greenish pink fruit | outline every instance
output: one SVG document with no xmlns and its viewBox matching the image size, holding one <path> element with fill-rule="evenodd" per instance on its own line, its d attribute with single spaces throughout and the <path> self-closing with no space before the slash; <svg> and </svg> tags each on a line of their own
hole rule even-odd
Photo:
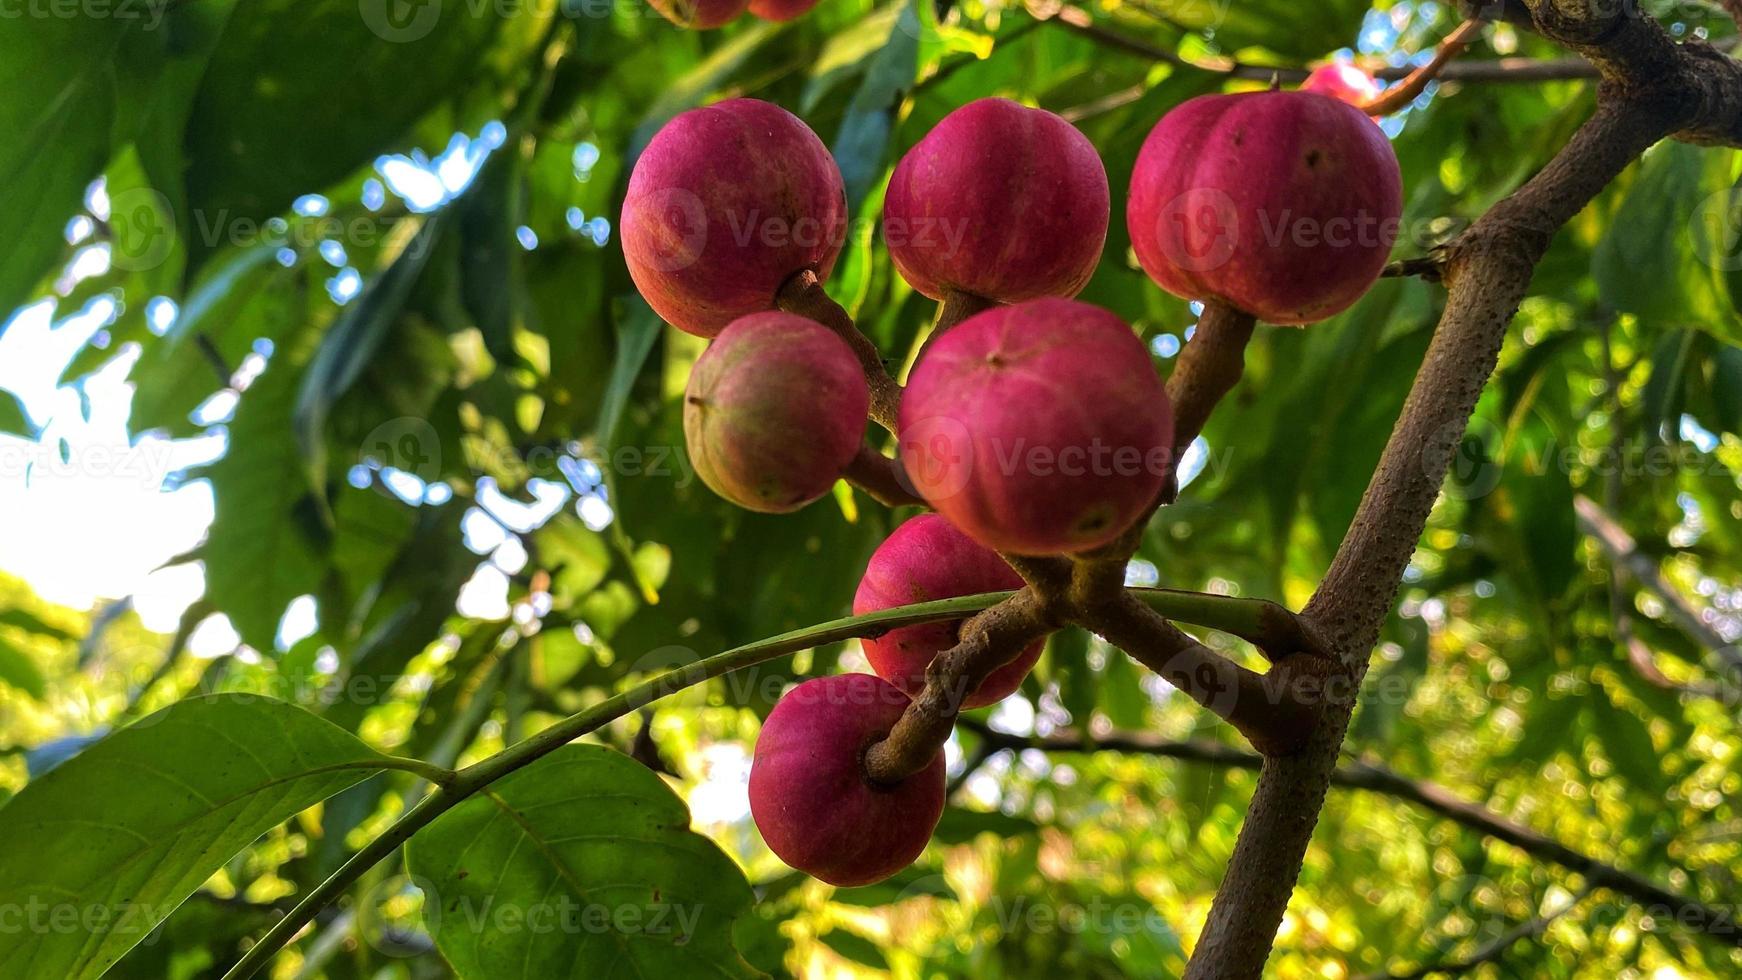
<svg viewBox="0 0 1742 980">
<path fill-rule="evenodd" d="M 873 553 L 853 601 L 854 616 L 909 604 L 1021 588 L 1025 582 L 998 554 L 979 544 L 935 514 L 924 514 L 904 522 Z M 860 643 L 875 673 L 914 697 L 924 687 L 926 668 L 939 653 L 956 645 L 961 619 L 895 629 L 879 637 L 863 639 Z M 995 703 L 1016 691 L 1043 651 L 1044 639 L 1031 644 L 1012 660 L 990 673 L 976 689 L 956 699 L 961 708 L 976 708 Z"/>
<path fill-rule="evenodd" d="M 1042 296 L 1073 296 L 1086 285 L 1100 257 L 1109 221 L 1109 188 L 1104 168 L 1091 142 L 1061 116 L 1003 99 L 985 98 L 966 104 L 947 115 L 901 159 L 894 171 L 884 199 L 883 232 L 893 261 L 903 278 L 924 295 L 940 300 L 950 288 L 1008 304 Z"/>
<path fill-rule="evenodd" d="M 1157 122 L 1137 157 L 1127 211 L 1129 233 L 1142 268 L 1163 288 L 1186 299 L 1219 301 L 1273 324 L 1302 324 L 1330 317 L 1354 303 L 1380 275 L 1399 230 L 1402 202 L 1401 177 L 1396 157 L 1383 132 L 1357 108 L 1312 92 L 1269 91 L 1197 97 L 1179 105 Z"/>
<path fill-rule="evenodd" d="M 911 864 L 923 850 L 941 817 L 945 799 L 945 758 L 941 747 L 928 767 L 892 786 L 875 785 L 865 777 L 863 759 L 868 747 L 887 736 L 910 702 L 900 690 L 872 674 L 843 674 L 807 680 L 783 696 L 766 719 L 755 746 L 748 786 L 751 814 L 766 844 L 786 864 L 836 886 L 857 886 L 882 881 Z"/>
<path fill-rule="evenodd" d="M 1172 409 L 1145 347 L 1128 325 L 1104 309 L 1071 300 L 1048 298 L 976 313 L 931 343 L 911 374 L 899 412 L 899 452 L 906 474 L 919 494 L 941 515 L 980 544 L 998 551 L 1026 555 L 1076 553 L 1108 543 L 1150 509 L 1171 470 Z"/>
<path fill-rule="evenodd" d="M 793 275 L 807 269 L 826 280 L 844 243 L 847 217 L 841 173 L 824 145 L 802 121 L 778 106 L 752 99 L 733 99 L 682 113 L 662 127 L 639 157 L 628 184 L 621 217 L 621 239 L 629 272 L 642 296 L 664 320 L 690 333 L 709 338 L 740 316 L 773 308 L 778 290 Z"/>
<path fill-rule="evenodd" d="M 827 493 L 856 454 L 863 439 L 870 394 L 860 366 L 848 344 L 819 323 L 785 312 L 771 311 L 745 316 L 725 328 L 695 363 L 687 386 L 684 408 L 684 430 L 691 461 L 704 483 L 723 497 L 747 509 L 772 513 L 793 511 Z"/>
</svg>

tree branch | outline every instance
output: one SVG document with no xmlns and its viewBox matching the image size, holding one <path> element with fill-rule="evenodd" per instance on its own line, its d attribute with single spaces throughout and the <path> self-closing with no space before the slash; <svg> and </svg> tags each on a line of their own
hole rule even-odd
<svg viewBox="0 0 1742 980">
<path fill-rule="evenodd" d="M 1648 909 L 1666 910 L 1662 914 L 1734 945 L 1742 946 L 1742 933 L 1731 910 L 1671 890 L 1515 822 L 1434 782 L 1412 779 L 1383 766 L 1365 761 L 1348 761 L 1333 768 L 1328 778 L 1329 785 L 1373 793 L 1404 802 L 1584 877 L 1587 886 L 1607 888 Z M 1263 756 L 1226 744 L 1204 740 L 1170 740 L 1146 733 L 1114 732 L 1100 737 L 1070 731 L 1043 737 L 1014 735 L 995 730 L 978 721 L 964 719 L 960 725 L 994 748 L 1011 750 L 1036 749 L 1051 753 L 1092 753 L 1105 751 L 1155 756 L 1261 773 L 1267 763 Z"/>
<path fill-rule="evenodd" d="M 1631 535 L 1602 507 L 1586 496 L 1578 495 L 1574 502 L 1579 526 L 1608 556 L 1616 572 L 1632 579 L 1661 600 L 1671 620 L 1684 632 L 1713 655 L 1721 670 L 1742 675 L 1742 649 L 1728 642 L 1704 620 L 1688 600 L 1664 578 L 1656 562 L 1648 555 L 1640 551 Z"/>
<path fill-rule="evenodd" d="M 1243 374 L 1245 350 L 1255 330 L 1256 318 L 1215 299 L 1207 299 L 1191 339 L 1185 343 L 1166 386 L 1173 412 L 1174 430 L 1171 464 L 1173 471 L 1163 499 L 1170 503 L 1178 494 L 1178 465 L 1186 451 L 1197 437 L 1220 401 L 1238 382 Z"/>
<path fill-rule="evenodd" d="M 861 363 L 871 395 L 870 413 L 871 419 L 891 433 L 895 432 L 902 388 L 890 375 L 877 348 L 857 327 L 848 313 L 828 296 L 814 272 L 806 269 L 789 278 L 776 295 L 776 306 L 781 310 L 809 318 L 828 327 L 848 343 Z"/>
<path fill-rule="evenodd" d="M 912 505 L 925 506 L 925 501 L 912 491 L 904 477 L 899 460 L 888 457 L 869 445 L 863 445 L 842 477 L 887 507 Z"/>
<path fill-rule="evenodd" d="M 1129 594 L 1122 591 L 1083 609 L 1083 624 L 1233 726 L 1257 749 L 1269 756 L 1291 753 L 1315 726 L 1322 685 L 1307 689 L 1298 683 L 1297 671 L 1323 676 L 1325 661 L 1315 657 L 1296 658 L 1285 661 L 1262 676 L 1212 651 Z"/>
<path fill-rule="evenodd" d="M 1574 909 L 1595 890 L 1595 886 L 1587 885 L 1564 905 L 1552 912 L 1541 914 L 1509 930 L 1465 957 L 1457 960 L 1423 966 L 1404 973 L 1389 972 L 1372 975 L 1362 980 L 1418 980 L 1437 975 L 1455 975 L 1470 972 L 1483 964 L 1498 963 L 1517 942 L 1524 939 L 1533 939 L 1543 934 L 1554 922 Z"/>
<path fill-rule="evenodd" d="M 1431 59 L 1361 108 L 1371 116 L 1389 115 L 1406 107 L 1416 99 L 1434 79 L 1440 76 L 1450 62 L 1460 54 L 1480 33 L 1487 22 L 1478 16 L 1465 21 L 1439 44 Z"/>
<path fill-rule="evenodd" d="M 1402 413 L 1346 537 L 1303 616 L 1327 637 L 1356 688 L 1367 670 L 1368 658 L 1477 399 L 1496 363 L 1503 336 L 1554 233 L 1652 144 L 1669 135 L 1700 142 L 1735 142 L 1742 125 L 1742 69 L 1700 42 L 1677 46 L 1656 22 L 1613 12 L 1578 21 L 1546 0 L 1531 0 L 1540 33 L 1568 44 L 1593 61 L 1603 76 L 1598 108 L 1553 160 L 1516 192 L 1493 207 L 1447 248 L 1445 278 L 1449 292 L 1442 318 Z M 1259 977 L 1293 888 L 1349 722 L 1352 704 L 1332 709 L 1296 757 L 1266 759 L 1244 826 L 1186 976 L 1187 980 Z"/>
<path fill-rule="evenodd" d="M 1295 86 L 1306 79 L 1309 69 L 1245 63 L 1232 59 L 1190 61 L 1174 51 L 1096 24 L 1087 11 L 1066 4 L 1051 12 L 1031 4 L 1030 12 L 1040 23 L 1050 23 L 1111 48 L 1139 57 L 1187 70 L 1209 73 L 1239 80 L 1268 82 L 1274 79 Z M 1579 58 L 1544 60 L 1511 57 L 1446 64 L 1437 76 L 1442 82 L 1527 83 L 1598 78 L 1598 72 L 1588 61 Z M 1383 66 L 1372 73 L 1379 81 L 1401 82 L 1418 70 L 1407 66 Z"/>
<path fill-rule="evenodd" d="M 988 675 L 1014 658 L 1030 644 L 1061 624 L 1055 613 L 1039 602 L 1032 590 L 1025 588 L 1001 603 L 974 616 L 962 625 L 958 644 L 936 656 L 927 667 L 924 687 L 907 707 L 890 734 L 868 748 L 864 760 L 865 773 L 875 783 L 894 784 L 927 767 L 948 738 L 967 695 L 975 691 Z"/>
</svg>

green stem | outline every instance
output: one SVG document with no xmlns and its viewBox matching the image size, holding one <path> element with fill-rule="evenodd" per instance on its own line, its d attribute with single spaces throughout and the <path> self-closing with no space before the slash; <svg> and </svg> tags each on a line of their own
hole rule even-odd
<svg viewBox="0 0 1742 980">
<path fill-rule="evenodd" d="M 391 854 L 412 835 L 486 785 L 640 707 L 694 685 L 729 672 L 820 645 L 858 637 L 875 636 L 899 627 L 961 618 L 997 603 L 1012 593 L 1002 592 L 925 603 L 839 620 L 788 633 L 725 652 L 653 678 L 578 713 L 448 778 L 438 791 L 421 801 L 384 832 L 356 853 L 277 922 L 225 975 L 225 980 L 242 980 L 258 972 L 307 924 L 370 868 Z M 395 767 L 402 768 L 416 760 L 394 760 Z"/>
<path fill-rule="evenodd" d="M 814 647 L 854 638 L 875 637 L 900 627 L 964 618 L 1009 598 L 1014 593 L 1003 591 L 917 604 L 836 620 L 742 646 L 659 675 L 569 717 L 457 773 L 416 760 L 394 758 L 384 765 L 425 775 L 440 786 L 297 903 L 224 976 L 224 980 L 245 980 L 266 965 L 316 914 L 419 830 L 484 787 L 580 737 L 657 700 L 721 675 Z M 1194 625 L 1219 629 L 1246 639 L 1265 634 L 1265 619 L 1284 609 L 1266 601 L 1157 589 L 1131 589 L 1132 593 L 1164 616 Z"/>
<path fill-rule="evenodd" d="M 412 758 L 390 756 L 370 765 L 412 773 L 438 786 L 452 783 L 457 775 L 454 770 L 435 764 Z"/>
</svg>

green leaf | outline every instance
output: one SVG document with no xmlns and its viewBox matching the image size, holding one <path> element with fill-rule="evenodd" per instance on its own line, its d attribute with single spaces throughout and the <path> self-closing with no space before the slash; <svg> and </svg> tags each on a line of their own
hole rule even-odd
<svg viewBox="0 0 1742 980">
<path fill-rule="evenodd" d="M 110 155 L 111 126 L 114 111 L 111 60 L 128 26 L 120 18 L 41 16 L 26 18 L 8 16 L 0 24 L 0 129 L 8 135 L 0 144 L 0 226 L 6 229 L 7 247 L 0 251 L 0 323 L 29 299 L 38 284 L 67 249 L 61 231 L 79 209 L 86 186 L 100 174 Z"/>
<path fill-rule="evenodd" d="M 836 889 L 829 899 L 835 903 L 877 908 L 897 903 L 913 897 L 941 898 L 953 901 L 958 897 L 945 876 L 937 870 L 916 864 L 902 870 L 884 881 L 869 885 Z"/>
<path fill-rule="evenodd" d="M 215 510 L 211 533 L 197 555 L 205 561 L 207 598 L 227 616 L 245 643 L 259 650 L 272 650 L 283 609 L 294 597 L 318 592 L 323 574 L 322 529 L 292 426 L 300 360 L 306 357 L 306 345 L 281 345 L 262 374 L 242 396 L 230 425 L 226 454 L 204 471 L 215 488 Z"/>
<path fill-rule="evenodd" d="M 46 622 L 32 613 L 20 608 L 0 609 L 0 626 L 12 627 L 27 632 L 61 641 L 73 639 L 74 635 L 66 630 Z"/>
<path fill-rule="evenodd" d="M 520 223 L 522 171 L 519 154 L 512 147 L 494 154 L 473 186 L 456 205 L 460 240 L 459 288 L 463 304 L 483 336 L 486 348 L 499 364 L 514 363 L 513 331 L 520 319 L 523 289 L 521 255 L 515 232 Z"/>
<path fill-rule="evenodd" d="M 1714 353 L 1710 360 L 1710 389 L 1713 400 L 1717 424 L 1738 437 L 1742 437 L 1742 347 L 1724 346 Z"/>
<path fill-rule="evenodd" d="M 596 431 L 599 444 L 606 449 L 613 447 L 617 428 L 635 383 L 663 330 L 663 324 L 643 299 L 636 295 L 621 300 L 615 321 L 617 329 L 617 355 L 602 398 L 602 406 Z"/>
<path fill-rule="evenodd" d="M 842 172 L 850 215 L 855 214 L 881 172 L 895 117 L 905 95 L 914 82 L 918 67 L 920 23 L 912 5 L 905 5 L 889 32 L 885 46 L 872 58 L 866 74 L 848 107 L 831 150 Z"/>
<path fill-rule="evenodd" d="M 425 882 L 424 919 L 444 956 L 462 978 L 640 975 L 645 977 L 754 976 L 730 942 L 733 924 L 752 904 L 753 894 L 741 871 L 712 841 L 690 831 L 687 807 L 655 773 L 624 755 L 599 746 L 571 744 L 498 781 L 422 830 L 408 842 L 406 857 L 410 872 Z M 507 915 L 527 927 L 512 930 L 483 928 Z"/>
<path fill-rule="evenodd" d="M 1649 376 L 1642 397 L 1641 420 L 1645 438 L 1650 442 L 1679 441 L 1679 427 L 1687 397 L 1689 368 L 1706 338 L 1697 330 L 1672 330 L 1664 334 L 1651 355 Z"/>
<path fill-rule="evenodd" d="M 1728 177 L 1711 155 L 1697 147 L 1671 141 L 1649 150 L 1640 166 L 1638 174 L 1594 254 L 1592 270 L 1604 302 L 1621 311 L 1635 313 L 1648 323 L 1673 326 L 1703 326 L 1735 333 L 1736 311 L 1722 274 L 1731 260 L 1721 244 L 1708 243 L 1700 233 L 1707 223 L 1700 220 L 1707 201 L 1728 191 Z"/>
<path fill-rule="evenodd" d="M 302 379 L 294 413 L 295 432 L 309 469 L 309 485 L 319 490 L 325 485 L 327 450 L 325 436 L 327 419 L 335 403 L 356 383 L 377 353 L 403 309 L 445 225 L 445 214 L 436 214 L 417 233 L 391 265 L 355 299 L 328 331 Z"/>
<path fill-rule="evenodd" d="M 138 430 L 161 428 L 175 434 L 190 434 L 196 430 L 188 417 L 207 396 L 229 383 L 225 371 L 234 372 L 259 338 L 277 339 L 300 323 L 306 312 L 289 286 L 296 282 L 297 274 L 272 262 L 276 249 L 265 245 L 231 253 L 207 268 L 199 283 L 189 292 L 168 332 L 143 344 L 139 363 L 130 374 L 137 384 L 129 422 Z"/>
<path fill-rule="evenodd" d="M 820 941 L 840 956 L 852 961 L 879 971 L 889 971 L 891 967 L 887 959 L 875 943 L 857 933 L 837 928 L 825 933 L 819 937 Z"/>
<path fill-rule="evenodd" d="M 259 220 L 283 212 L 298 195 L 318 192 L 400 142 L 414 123 L 451 93 L 476 65 L 503 18 L 496 5 L 450 9 L 445 17 L 441 4 L 424 4 L 401 22 L 392 15 L 398 4 L 341 0 L 252 0 L 237 7 L 205 74 L 186 127 L 188 230 L 195 251 L 217 249 Z M 392 80 L 382 84 L 358 84 L 361 79 Z"/>
<path fill-rule="evenodd" d="M 40 700 L 45 696 L 47 683 L 31 655 L 0 636 L 0 681 L 28 694 L 33 698 Z"/>
<path fill-rule="evenodd" d="M 49 927 L 72 916 L 77 928 L 48 927 L 0 930 L 0 975 L 79 979 L 99 976 L 244 846 L 298 812 L 369 776 L 388 761 L 351 735 L 289 704 L 255 696 L 221 695 L 182 701 L 111 735 L 31 783 L 0 810 L 0 838 L 14 843 L 0 852 L 0 907 L 41 911 Z"/>
<path fill-rule="evenodd" d="M 33 427 L 25 411 L 21 400 L 12 393 L 0 388 L 0 434 L 10 434 L 28 436 L 32 434 Z M 4 317 L 6 313 L 0 312 L 0 317 Z"/>
<path fill-rule="evenodd" d="M 709 56 L 683 75 L 663 86 L 661 97 L 648 109 L 629 140 L 628 158 L 635 159 L 665 123 L 682 112 L 699 105 L 713 92 L 729 81 L 743 68 L 756 63 L 752 58 L 762 46 L 783 31 L 787 24 L 759 22 L 734 34 L 711 52 Z"/>
<path fill-rule="evenodd" d="M 1033 820 L 996 811 L 980 811 L 951 806 L 946 808 L 934 833 L 935 839 L 944 844 L 960 844 L 970 842 L 982 834 L 990 833 L 1002 838 L 1007 838 L 1039 832 L 1039 825 Z"/>
<path fill-rule="evenodd" d="M 1634 714 L 1615 704 L 1606 691 L 1598 691 L 1591 699 L 1595 731 L 1606 755 L 1621 775 L 1636 788 L 1658 799 L 1669 784 L 1663 768 L 1662 761 L 1644 722 Z"/>
</svg>

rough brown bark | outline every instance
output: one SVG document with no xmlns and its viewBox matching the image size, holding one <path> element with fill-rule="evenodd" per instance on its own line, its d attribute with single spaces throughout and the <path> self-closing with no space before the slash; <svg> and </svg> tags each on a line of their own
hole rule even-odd
<svg viewBox="0 0 1742 980">
<path fill-rule="evenodd" d="M 1441 321 L 1396 427 L 1345 539 L 1303 617 L 1328 640 L 1354 686 L 1365 676 L 1368 658 L 1473 408 L 1496 363 L 1504 333 L 1553 234 L 1654 142 L 1671 135 L 1697 142 L 1734 143 L 1742 129 L 1742 68 L 1703 44 L 1675 45 L 1657 23 L 1624 13 L 1592 14 L 1589 5 L 1532 0 L 1539 31 L 1574 48 L 1593 62 L 1604 77 L 1598 108 L 1552 162 L 1516 192 L 1496 205 L 1445 251 L 1443 274 L 1449 293 Z M 1266 759 L 1232 859 L 1186 974 L 1188 980 L 1259 977 L 1300 869 L 1352 713 L 1353 702 L 1331 706 L 1301 754 Z"/>
</svg>

